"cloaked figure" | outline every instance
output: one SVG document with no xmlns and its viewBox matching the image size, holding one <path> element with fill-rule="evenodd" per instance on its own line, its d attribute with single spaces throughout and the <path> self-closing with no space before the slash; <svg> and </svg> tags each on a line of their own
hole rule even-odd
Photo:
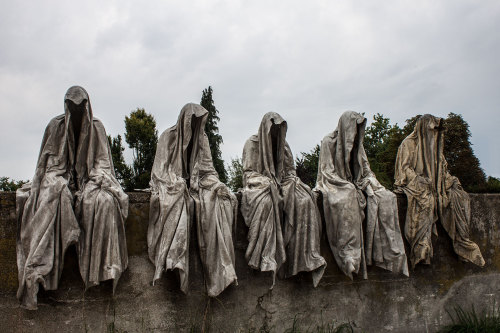
<svg viewBox="0 0 500 333">
<path fill-rule="evenodd" d="M 410 259 L 413 267 L 421 261 L 429 265 L 433 254 L 433 250 L 431 237 L 433 233 L 437 236 L 436 222 L 438 218 L 452 240 L 454 250 L 462 260 L 481 266 L 485 264 L 479 248 L 469 237 L 469 229 L 471 213 L 469 196 L 462 188 L 458 178 L 450 175 L 443 152 L 444 144 L 444 130 L 443 119 L 427 114 L 417 120 L 414 130 L 401 144 L 398 150 L 395 168 L 395 190 L 406 193 L 408 204 L 405 227 L 405 235 L 411 247 Z"/>
<path fill-rule="evenodd" d="M 287 124 L 279 114 L 270 111 L 264 115 L 257 134 L 250 137 L 245 144 L 242 157 L 243 167 L 243 186 L 241 209 L 246 225 L 249 227 L 248 238 L 249 243 L 245 256 L 249 266 L 259 271 L 271 271 L 273 275 L 273 287 L 278 270 L 286 278 L 297 274 L 302 271 L 312 272 L 313 283 L 316 287 L 325 271 L 326 263 L 320 252 L 321 221 L 318 209 L 315 203 L 315 198 L 310 188 L 299 179 L 296 174 L 292 153 L 286 141 Z"/>
<path fill-rule="evenodd" d="M 152 192 L 150 204 L 150 217 L 147 237 L 149 257 L 155 266 L 153 282 L 157 281 L 165 270 L 177 270 L 180 278 L 180 288 L 184 293 L 188 293 L 189 279 L 189 240 L 193 219 L 196 224 L 197 236 L 208 296 L 214 297 L 220 294 L 229 285 L 237 282 L 232 232 L 237 214 L 237 198 L 219 179 L 213 164 L 208 138 L 204 130 L 209 112 L 200 105 L 189 103 L 182 108 L 176 125 L 164 131 L 160 137 L 157 147 L 150 184 Z"/>
<path fill-rule="evenodd" d="M 56 290 L 63 268 L 64 254 L 69 245 L 76 243 L 80 272 L 86 288 L 96 285 L 105 280 L 113 279 L 113 291 L 128 262 L 124 224 L 128 212 L 128 196 L 124 193 L 115 177 L 111 154 L 104 127 L 100 121 L 94 118 L 88 94 L 82 87 L 74 86 L 67 91 L 64 100 L 65 113 L 52 119 L 45 130 L 33 181 L 19 189 L 16 194 L 16 207 L 18 219 L 17 252 L 17 260 L 19 275 L 19 287 L 17 296 L 24 308 L 37 309 L 37 294 L 40 284 L 47 290 Z"/>
<path fill-rule="evenodd" d="M 326 228 L 329 243 L 335 259 L 341 270 L 352 279 L 354 272 L 367 279 L 366 264 L 375 265 L 393 272 L 408 275 L 407 259 L 399 225 L 396 195 L 386 189 L 380 184 L 371 170 L 363 145 L 366 120 L 361 114 L 353 111 L 346 111 L 341 116 L 336 130 L 324 137 L 321 143 L 317 181 L 315 189 L 322 194 Z M 363 223 L 366 209 L 366 238 L 364 239 Z"/>
</svg>

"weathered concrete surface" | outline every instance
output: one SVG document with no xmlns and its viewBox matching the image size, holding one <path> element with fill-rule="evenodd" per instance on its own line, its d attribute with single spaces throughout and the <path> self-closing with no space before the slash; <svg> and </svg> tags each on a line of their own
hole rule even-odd
<svg viewBox="0 0 500 333">
<path fill-rule="evenodd" d="M 293 326 L 294 317 L 302 329 L 313 329 L 322 323 L 351 321 L 360 331 L 371 332 L 383 331 L 410 332 L 434 331 L 449 320 L 445 310 L 457 304 L 469 309 L 473 303 L 477 310 L 500 301 L 500 195 L 471 195 L 473 216 L 471 226 L 471 238 L 478 243 L 486 261 L 486 267 L 482 269 L 459 261 L 444 230 L 439 226 L 439 238 L 434 242 L 435 252 L 432 265 L 418 265 L 409 278 L 396 276 L 377 268 L 369 268 L 369 280 L 348 280 L 335 265 L 324 235 L 322 241 L 322 253 L 329 265 L 318 288 L 313 288 L 310 274 L 302 274 L 289 280 L 279 280 L 272 291 L 267 290 L 271 283 L 271 274 L 252 271 L 243 259 L 246 246 L 246 227 L 240 218 L 237 225 L 235 243 L 239 286 L 231 286 L 216 299 L 209 299 L 204 292 L 201 265 L 197 256 L 196 241 L 193 235 L 191 251 L 191 279 L 189 296 L 180 293 L 176 273 L 166 273 L 159 283 L 152 287 L 153 266 L 147 258 L 146 234 L 149 209 L 148 195 L 144 193 L 130 193 L 130 211 L 126 226 L 130 259 L 129 268 L 123 275 L 113 297 L 109 283 L 84 291 L 73 248 L 68 252 L 59 290 L 39 293 L 39 311 L 29 311 L 19 308 L 15 295 L 17 284 L 17 272 L 15 260 L 15 237 L 16 233 L 14 193 L 0 193 L 0 328 L 4 331 L 70 331 L 74 332 L 97 331 L 141 332 L 160 331 L 197 331 L 205 328 L 217 332 L 282 331 Z M 400 196 L 400 220 L 404 221 L 405 200 Z"/>
<path fill-rule="evenodd" d="M 15 193 L 5 192 L 0 191 L 0 291 L 7 291 L 16 290 L 18 285 L 17 276 L 16 249 L 16 232 L 17 230 L 15 204 Z"/>
</svg>

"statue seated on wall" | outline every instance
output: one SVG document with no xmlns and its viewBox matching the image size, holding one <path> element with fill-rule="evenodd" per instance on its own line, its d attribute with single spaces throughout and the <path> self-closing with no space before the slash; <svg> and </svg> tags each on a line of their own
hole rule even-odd
<svg viewBox="0 0 500 333">
<path fill-rule="evenodd" d="M 180 278 L 180 288 L 184 293 L 188 293 L 189 261 L 189 242 L 192 220 L 196 223 L 197 237 L 208 296 L 214 297 L 220 294 L 229 285 L 237 282 L 232 232 L 237 216 L 237 198 L 219 179 L 213 164 L 208 138 L 204 130 L 208 112 L 202 106 L 190 103 L 182 108 L 176 125 L 164 131 L 160 137 L 157 148 L 150 183 L 152 193 L 150 201 L 150 217 L 147 237 L 149 257 L 155 266 L 153 282 L 157 281 L 165 270 L 177 270 Z"/>
<path fill-rule="evenodd" d="M 67 92 L 64 99 L 65 113 L 52 119 L 45 130 L 33 181 L 19 189 L 16 194 L 16 207 L 18 219 L 17 258 L 19 277 L 19 287 L 17 295 L 23 307 L 30 309 L 37 309 L 37 295 L 40 283 L 46 290 L 57 290 L 63 266 L 65 252 L 69 245 L 76 244 L 80 271 L 86 288 L 96 285 L 105 280 L 113 279 L 113 291 L 128 262 L 124 225 L 128 213 L 128 196 L 124 193 L 115 177 L 113 164 L 107 138 L 103 124 L 93 116 L 89 96 L 83 88 L 74 85 Z"/>
<path fill-rule="evenodd" d="M 443 152 L 444 146 L 444 134 L 443 119 L 427 114 L 418 119 L 413 132 L 403 140 L 398 150 L 395 168 L 395 183 L 396 191 L 405 193 L 408 200 L 405 228 L 405 235 L 411 247 L 410 260 L 413 267 L 421 261 L 429 265 L 433 254 L 433 250 L 431 237 L 433 233 L 437 236 L 436 222 L 438 218 L 452 240 L 454 250 L 462 260 L 470 262 L 483 267 L 485 263 L 478 246 L 469 239 L 469 227 L 471 215 L 469 195 L 462 188 L 458 178 L 450 175 Z"/>
<path fill-rule="evenodd" d="M 340 269 L 352 279 L 352 273 L 360 274 L 363 278 L 367 279 L 366 264 L 373 264 L 396 273 L 401 273 L 408 276 L 408 269 L 404 246 L 399 225 L 396 195 L 383 187 L 377 180 L 370 167 L 363 145 L 366 118 L 356 112 L 348 111 L 343 113 L 335 131 L 325 136 L 321 143 L 317 181 L 315 191 L 322 192 L 324 215 L 328 240 L 335 259 Z M 363 223 L 366 213 L 366 230 L 363 232 Z"/>
<path fill-rule="evenodd" d="M 273 287 L 277 272 L 284 277 L 290 277 L 303 271 L 312 273 L 314 287 L 318 284 L 325 270 L 326 263 L 320 252 L 321 219 L 316 205 L 315 198 L 310 188 L 301 181 L 296 175 L 292 152 L 286 141 L 287 124 L 279 114 L 270 112 L 264 115 L 257 134 L 250 137 L 245 144 L 242 157 L 243 169 L 243 185 L 241 211 L 246 224 L 249 228 L 248 237 L 249 242 L 245 256 L 249 266 L 259 271 L 271 271 L 273 275 Z"/>
</svg>

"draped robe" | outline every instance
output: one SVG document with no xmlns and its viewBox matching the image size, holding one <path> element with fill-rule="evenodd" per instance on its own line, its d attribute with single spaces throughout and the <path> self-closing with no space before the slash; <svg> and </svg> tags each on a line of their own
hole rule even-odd
<svg viewBox="0 0 500 333">
<path fill-rule="evenodd" d="M 408 270 L 402 237 L 399 225 L 396 196 L 381 185 L 371 170 L 363 145 L 364 134 L 366 119 L 358 113 L 351 111 L 343 112 L 335 131 L 325 136 L 321 143 L 316 190 L 322 192 L 326 229 L 329 243 L 335 259 L 341 270 L 352 279 L 352 273 L 361 274 L 363 278 L 367 278 L 366 265 L 374 264 L 387 270 L 408 275 Z M 366 238 L 364 238 L 363 225 L 366 209 Z"/>
<path fill-rule="evenodd" d="M 312 271 L 313 283 L 316 287 L 323 274 L 327 263 L 320 254 L 321 219 L 311 189 L 296 176 L 292 153 L 285 139 L 287 128 L 287 124 L 279 114 L 271 112 L 264 115 L 257 135 L 253 135 L 245 144 L 242 157 L 243 167 L 243 186 L 241 209 L 246 225 L 249 227 L 248 238 L 249 243 L 245 256 L 249 266 L 257 270 L 273 272 L 273 287 L 278 270 L 285 277 L 290 277 L 302 271 Z"/>
<path fill-rule="evenodd" d="M 16 194 L 16 208 L 18 220 L 17 249 L 17 260 L 19 276 L 19 287 L 17 296 L 24 308 L 37 309 L 37 292 L 41 283 L 45 290 L 57 289 L 63 266 L 65 252 L 69 245 L 76 243 L 80 272 L 86 288 L 108 279 L 114 279 L 114 289 L 122 272 L 127 268 L 128 260 L 124 227 L 124 222 L 128 214 L 128 196 L 124 193 L 115 177 L 111 155 L 104 127 L 93 115 L 88 94 L 83 88 L 75 86 L 69 89 L 65 97 L 65 113 L 52 119 L 45 130 L 33 180 L 18 190 Z M 77 117 L 77 113 L 72 112 L 76 104 L 80 107 L 81 121 L 74 121 L 71 117 Z"/>
<path fill-rule="evenodd" d="M 218 179 L 218 175 L 214 168 L 207 136 L 204 131 L 208 113 L 202 106 L 194 104 L 188 104 L 182 108 L 176 125 L 163 132 L 158 143 L 150 184 L 152 192 L 150 204 L 150 218 L 147 239 L 150 260 L 156 265 L 153 281 L 157 281 L 165 270 L 177 270 L 180 278 L 180 288 L 184 293 L 188 293 L 189 279 L 189 240 L 192 220 L 196 220 L 197 234 L 201 260 L 204 271 L 204 277 L 208 295 L 213 297 L 218 295 L 233 282 L 237 284 L 232 230 L 237 214 L 237 200 L 234 194 Z"/>
<path fill-rule="evenodd" d="M 454 250 L 463 260 L 471 262 L 482 267 L 485 263 L 478 246 L 469 237 L 470 213 L 470 197 L 462 188 L 459 179 L 449 174 L 443 151 L 444 141 L 444 130 L 441 118 L 426 114 L 418 119 L 414 130 L 401 144 L 398 150 L 395 168 L 395 186 L 397 190 L 406 194 L 408 200 L 408 204 L 405 227 L 405 235 L 411 246 L 410 259 L 413 267 L 421 261 L 429 265 L 433 255 L 432 238 L 433 233 L 437 236 L 436 223 L 439 219 L 452 240 Z"/>
</svg>

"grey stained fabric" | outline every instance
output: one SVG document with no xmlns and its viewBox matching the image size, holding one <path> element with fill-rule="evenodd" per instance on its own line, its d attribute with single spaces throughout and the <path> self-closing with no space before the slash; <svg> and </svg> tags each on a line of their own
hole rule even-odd
<svg viewBox="0 0 500 333">
<path fill-rule="evenodd" d="M 181 111 L 176 125 L 163 132 L 159 139 L 150 183 L 152 192 L 150 204 L 150 218 L 147 239 L 150 259 L 156 266 L 153 283 L 160 278 L 163 271 L 177 269 L 180 277 L 180 286 L 183 293 L 188 293 L 189 259 L 189 241 L 192 221 L 195 220 L 201 260 L 204 270 L 204 276 L 208 295 L 213 297 L 219 295 L 229 284 L 237 282 L 232 232 L 237 214 L 237 200 L 234 194 L 218 179 L 218 175 L 214 168 L 207 136 L 204 131 L 208 111 L 199 105 L 190 103 L 184 106 Z"/>
<path fill-rule="evenodd" d="M 381 185 L 377 180 L 370 168 L 363 144 L 366 119 L 358 113 L 351 111 L 347 111 L 342 114 L 336 130 L 324 137 L 321 143 L 317 181 L 315 190 L 322 193 L 327 235 L 331 249 L 338 265 L 344 273 L 352 279 L 352 274 L 356 273 L 366 278 L 366 264 L 373 264 L 391 271 L 408 275 L 408 269 L 404 246 L 399 225 L 396 196 Z M 365 216 L 366 207 L 366 237 L 364 240 L 363 223 Z"/>
<path fill-rule="evenodd" d="M 249 244 L 245 256 L 249 266 L 257 270 L 273 272 L 273 287 L 277 271 L 285 277 L 290 277 L 302 271 L 312 271 L 313 283 L 316 287 L 325 271 L 326 263 L 320 253 L 321 220 L 311 189 L 296 176 L 292 153 L 285 139 L 288 125 L 278 113 L 270 112 L 264 115 L 257 134 L 250 137 L 245 144 L 242 157 L 243 167 L 243 186 L 241 210 L 246 224 L 249 228 L 248 237 Z"/>
<path fill-rule="evenodd" d="M 47 290 L 56 290 L 63 266 L 64 253 L 70 244 L 77 243 L 80 272 L 87 288 L 105 280 L 113 279 L 115 287 L 122 272 L 127 268 L 128 262 L 124 225 L 128 212 L 128 197 L 122 190 L 115 177 L 110 151 L 105 130 L 101 122 L 93 117 L 90 101 L 87 93 L 83 88 L 75 86 L 67 91 L 64 101 L 65 113 L 52 119 L 45 131 L 33 181 L 19 189 L 16 196 L 16 208 L 18 217 L 17 260 L 19 275 L 19 287 L 17 295 L 23 306 L 29 309 L 37 309 L 37 294 L 40 284 Z"/>
<path fill-rule="evenodd" d="M 405 193 L 408 199 L 408 205 L 405 228 L 405 235 L 411 246 L 410 259 L 413 267 L 421 261 L 429 265 L 433 254 L 432 242 L 431 238 L 433 233 L 437 236 L 436 222 L 439 218 L 444 228 L 452 239 L 455 252 L 464 260 L 471 262 L 482 267 L 485 263 L 478 246 L 469 239 L 470 209 L 470 197 L 461 187 L 459 180 L 448 172 L 447 165 L 443 152 L 444 134 L 443 119 L 426 114 L 418 119 L 413 132 L 403 141 L 398 150 L 395 168 L 395 185 L 397 190 Z"/>
</svg>

